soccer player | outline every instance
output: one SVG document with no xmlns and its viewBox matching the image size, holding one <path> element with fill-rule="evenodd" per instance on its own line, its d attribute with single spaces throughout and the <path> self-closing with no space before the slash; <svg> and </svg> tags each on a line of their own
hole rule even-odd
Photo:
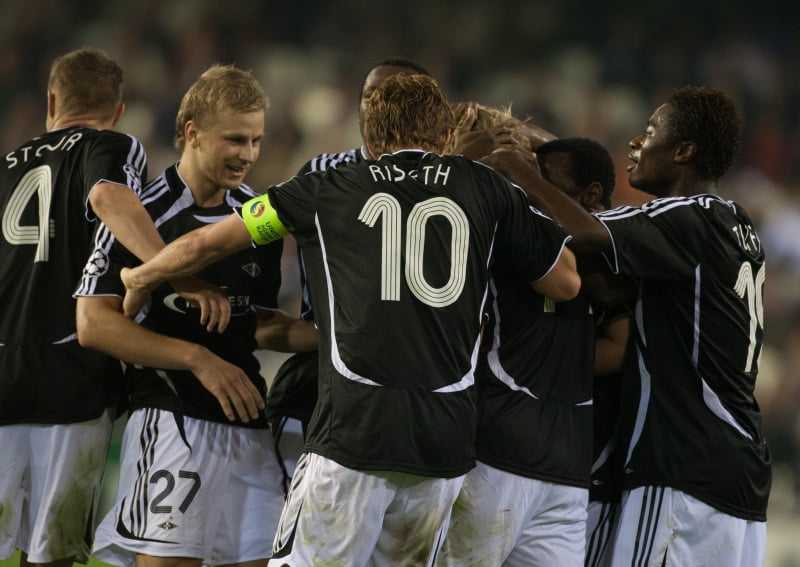
<svg viewBox="0 0 800 567">
<path fill-rule="evenodd" d="M 310 416 L 316 402 L 316 388 L 318 359 L 316 353 L 300 353 L 287 360 L 277 371 L 269 393 L 268 404 L 273 420 L 273 431 L 279 456 L 286 461 L 286 473 L 291 473 L 298 455 L 292 455 L 290 451 L 282 451 L 284 431 L 296 426 L 304 436 Z M 421 65 L 409 59 L 394 57 L 381 60 L 364 75 L 359 93 L 358 121 L 363 145 L 344 152 L 319 154 L 304 164 L 297 175 L 326 170 L 361 162 L 370 158 L 364 139 L 364 115 L 367 102 L 372 93 L 386 78 L 398 74 L 422 74 L 430 77 L 429 72 Z M 301 287 L 301 301 L 300 318 L 311 322 L 314 317 L 302 250 L 298 250 Z M 288 483 L 291 475 L 287 474 L 286 482 Z"/>
<path fill-rule="evenodd" d="M 492 268 L 490 316 L 486 334 L 487 344 L 478 368 L 479 409 L 476 450 L 477 466 L 466 475 L 463 488 L 454 507 L 451 526 L 445 541 L 439 564 L 453 566 L 491 565 L 548 566 L 583 566 L 584 558 L 588 493 L 592 450 L 593 369 L 595 334 L 594 310 L 584 294 L 559 304 L 523 285 L 507 258 L 500 253 Z M 598 143 L 584 138 L 554 139 L 535 148 L 543 177 L 589 210 L 599 210 L 609 203 L 615 180 L 613 161 L 607 151 Z"/>
<path fill-rule="evenodd" d="M 146 169 L 146 154 L 137 139 L 111 130 L 124 111 L 122 96 L 123 73 L 118 64 L 102 51 L 83 48 L 57 57 L 51 65 L 47 90 L 46 132 L 5 155 L 0 177 L 0 208 L 3 226 L 0 241 L 0 402 L 0 525 L 0 559 L 10 557 L 16 547 L 22 552 L 22 564 L 68 565 L 88 560 L 91 529 L 114 417 L 114 386 L 122 384 L 119 363 L 98 352 L 82 349 L 76 340 L 75 301 L 71 295 L 82 274 L 104 269 L 107 259 L 104 253 L 116 237 L 140 258 L 149 258 L 164 245 L 137 195 Z M 87 262 L 96 240 L 99 252 Z"/>
<path fill-rule="evenodd" d="M 603 251 L 614 271 L 633 277 L 638 285 L 632 331 L 635 353 L 628 358 L 620 408 L 623 473 L 621 512 L 612 550 L 611 565 L 699 565 L 753 566 L 763 564 L 766 536 L 766 509 L 771 480 L 769 451 L 761 431 L 761 418 L 754 392 L 763 333 L 764 250 L 749 217 L 741 207 L 714 194 L 718 181 L 734 161 L 741 142 L 741 121 L 734 103 L 726 93 L 715 88 L 690 86 L 674 90 L 652 114 L 643 133 L 631 140 L 630 184 L 656 197 L 640 208 L 622 207 L 591 216 L 542 179 L 534 168 L 510 152 L 494 154 L 495 164 L 525 187 L 533 201 L 552 215 L 574 236 L 574 249 Z"/>
<path fill-rule="evenodd" d="M 346 565 L 385 564 L 430 564 L 446 531 L 450 511 L 465 474 L 474 464 L 475 403 L 472 390 L 492 250 L 508 250 L 522 277 L 539 292 L 559 301 L 575 297 L 580 283 L 562 228 L 530 208 L 523 193 L 490 168 L 459 156 L 441 156 L 448 146 L 454 117 L 435 80 L 421 75 L 396 75 L 385 80 L 371 96 L 365 112 L 365 139 L 371 155 L 379 158 L 322 173 L 295 177 L 242 206 L 242 213 L 174 241 L 154 260 L 122 274 L 127 287 L 126 310 L 133 309 L 157 281 L 189 273 L 236 250 L 278 239 L 290 230 L 304 251 L 320 337 L 319 397 L 308 431 L 305 452 L 296 469 L 269 564 L 303 565 L 336 560 Z"/>
<path fill-rule="evenodd" d="M 120 479 L 114 506 L 98 528 L 93 554 L 115 565 L 250 565 L 262 564 L 269 556 L 284 498 L 279 470 L 266 417 L 261 410 L 267 387 L 254 354 L 258 319 L 287 318 L 277 311 L 282 240 L 263 247 L 245 249 L 206 267 L 200 277 L 225 289 L 231 305 L 230 321 L 221 333 L 210 332 L 198 323 L 200 311 L 181 299 L 166 283 L 155 290 L 141 326 L 122 315 L 122 285 L 117 275 L 109 271 L 81 288 L 78 303 L 78 333 L 81 343 L 126 361 L 132 409 L 123 436 Z M 243 182 L 259 154 L 268 99 L 252 74 L 236 67 L 216 65 L 206 70 L 185 93 L 177 115 L 175 144 L 181 159 L 145 186 L 141 197 L 166 243 L 200 226 L 214 225 L 257 194 Z M 215 396 L 225 380 L 236 385 L 220 405 Z M 251 392 L 257 392 L 259 405 L 247 404 Z M 243 404 L 247 409 L 239 419 L 235 408 Z"/>
</svg>

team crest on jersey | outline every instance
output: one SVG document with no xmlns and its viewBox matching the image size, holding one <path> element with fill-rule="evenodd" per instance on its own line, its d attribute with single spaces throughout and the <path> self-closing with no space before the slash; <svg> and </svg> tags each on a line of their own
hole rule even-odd
<svg viewBox="0 0 800 567">
<path fill-rule="evenodd" d="M 95 277 L 103 275 L 108 271 L 109 265 L 109 260 L 107 254 L 102 249 L 95 249 L 89 258 L 84 268 L 83 273 L 86 276 Z"/>
<path fill-rule="evenodd" d="M 260 266 L 257 263 L 253 262 L 242 266 L 242 269 L 249 275 L 253 278 L 255 278 L 259 276 L 261 272 Z"/>
</svg>

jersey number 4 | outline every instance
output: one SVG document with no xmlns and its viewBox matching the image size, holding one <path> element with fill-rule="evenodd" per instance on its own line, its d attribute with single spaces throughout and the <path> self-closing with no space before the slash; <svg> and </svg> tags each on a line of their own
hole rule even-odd
<svg viewBox="0 0 800 567">
<path fill-rule="evenodd" d="M 34 262 L 45 262 L 49 260 L 49 248 L 50 240 L 55 234 L 54 222 L 49 218 L 53 193 L 52 188 L 52 174 L 49 166 L 43 165 L 29 171 L 24 175 L 15 188 L 8 202 L 2 217 L 2 232 L 5 239 L 12 245 L 36 245 L 36 250 Z M 22 225 L 21 221 L 23 213 L 29 202 L 34 196 L 38 196 L 38 225 Z"/>
<path fill-rule="evenodd" d="M 406 283 L 414 296 L 422 302 L 433 307 L 444 307 L 453 303 L 460 297 L 465 284 L 469 242 L 469 222 L 463 210 L 452 200 L 440 196 L 417 203 L 409 214 L 406 225 L 405 253 L 406 257 L 405 274 Z M 357 219 L 373 228 L 382 218 L 381 299 L 385 301 L 400 301 L 402 226 L 401 203 L 394 197 L 386 193 L 376 193 L 367 200 Z M 426 225 L 432 216 L 441 216 L 451 224 L 450 272 L 448 281 L 441 287 L 434 287 L 426 280 L 423 271 Z"/>
</svg>

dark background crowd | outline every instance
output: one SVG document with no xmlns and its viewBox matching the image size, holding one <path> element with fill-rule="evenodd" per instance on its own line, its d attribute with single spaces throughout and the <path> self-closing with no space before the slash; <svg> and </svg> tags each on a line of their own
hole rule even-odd
<svg viewBox="0 0 800 567">
<path fill-rule="evenodd" d="M 628 141 L 643 129 L 649 113 L 672 87 L 704 83 L 730 91 L 742 110 L 746 137 L 740 161 L 720 184 L 720 193 L 744 205 L 758 225 L 767 256 L 768 274 L 764 300 L 766 343 L 761 359 L 758 393 L 776 466 L 771 517 L 800 517 L 800 183 L 800 16 L 794 2 L 769 0 L 756 3 L 737 0 L 618 2 L 523 0 L 453 0 L 386 2 L 299 0 L 292 1 L 196 0 L 0 0 L 0 144 L 7 152 L 44 130 L 46 73 L 52 57 L 79 46 L 100 47 L 119 60 L 126 72 L 126 112 L 117 129 L 139 136 L 148 151 L 151 175 L 157 174 L 178 156 L 172 146 L 176 108 L 188 85 L 211 63 L 232 63 L 255 72 L 271 99 L 261 157 L 247 180 L 257 190 L 292 176 L 308 158 L 324 151 L 343 151 L 358 145 L 357 106 L 361 78 L 377 61 L 392 56 L 408 57 L 427 67 L 453 101 L 472 100 L 495 106 L 509 106 L 517 117 L 530 119 L 559 136 L 586 136 L 604 143 L 616 161 L 618 176 L 615 204 L 641 203 L 645 198 L 627 186 Z M 285 308 L 297 309 L 293 267 L 287 262 Z M 789 550 L 774 565 L 800 565 Z"/>
</svg>

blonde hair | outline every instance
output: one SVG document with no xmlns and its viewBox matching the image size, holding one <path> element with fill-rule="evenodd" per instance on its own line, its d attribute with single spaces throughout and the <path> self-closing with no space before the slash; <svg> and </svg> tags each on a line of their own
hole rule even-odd
<svg viewBox="0 0 800 567">
<path fill-rule="evenodd" d="M 417 148 L 433 152 L 440 151 L 442 143 L 447 132 L 452 130 L 455 124 L 454 117 L 448 101 L 435 80 L 428 76 L 418 74 L 410 75 L 399 74 L 387 77 L 373 93 L 368 101 L 364 117 L 364 138 L 367 145 L 374 154 L 380 154 L 405 148 Z"/>
<path fill-rule="evenodd" d="M 97 114 L 103 119 L 113 116 L 122 100 L 123 72 L 119 65 L 102 50 L 87 48 L 82 48 L 57 57 L 51 65 L 48 83 L 48 90 L 55 95 L 65 114 L 91 113 Z"/>
<path fill-rule="evenodd" d="M 199 127 L 204 127 L 223 110 L 231 110 L 238 113 L 267 112 L 269 105 L 269 100 L 262 88 L 251 72 L 240 69 L 232 65 L 212 65 L 192 84 L 183 97 L 176 117 L 174 146 L 179 151 L 183 151 L 186 142 L 184 128 L 187 122 L 192 121 Z"/>
<path fill-rule="evenodd" d="M 490 107 L 473 101 L 453 103 L 452 107 L 456 122 L 451 146 L 456 147 L 461 136 L 468 132 L 484 130 L 495 127 L 504 127 L 510 131 L 513 142 L 534 152 L 539 146 L 548 141 L 556 138 L 555 135 L 536 125 L 530 119 L 522 120 L 512 115 L 511 106 L 503 108 Z"/>
</svg>

